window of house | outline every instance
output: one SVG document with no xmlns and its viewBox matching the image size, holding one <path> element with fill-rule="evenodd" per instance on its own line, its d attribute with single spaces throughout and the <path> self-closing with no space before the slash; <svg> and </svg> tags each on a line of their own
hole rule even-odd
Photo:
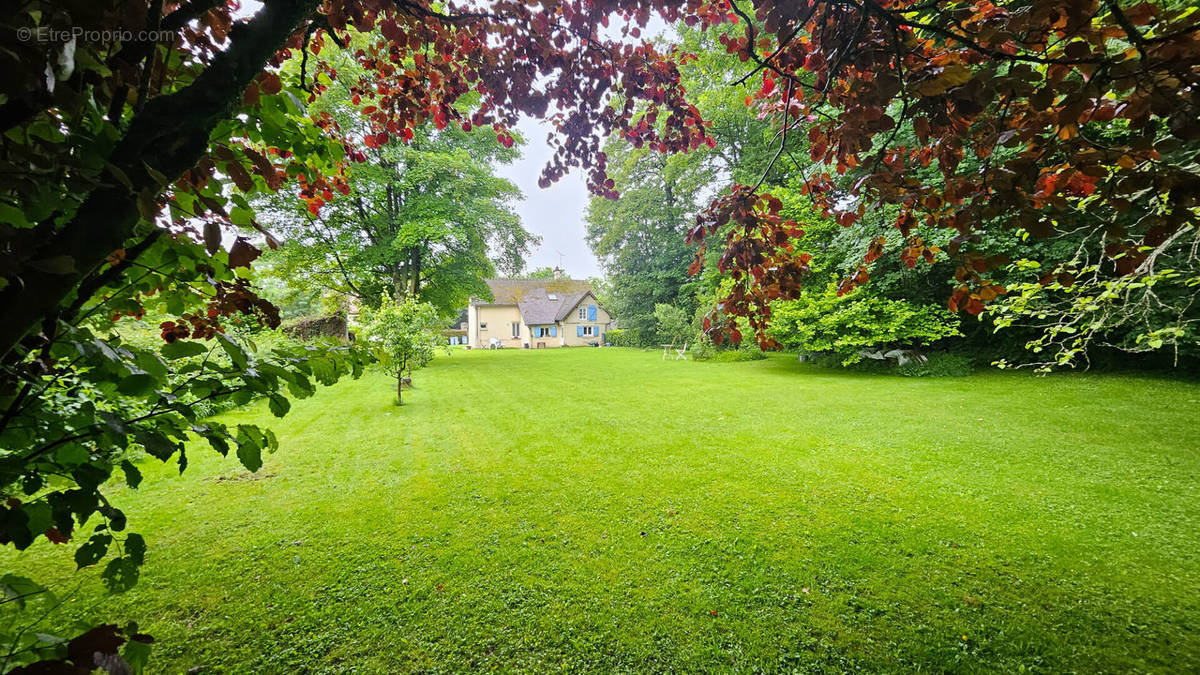
<svg viewBox="0 0 1200 675">
<path fill-rule="evenodd" d="M 487 323 L 481 323 L 480 326 L 480 330 L 487 330 Z"/>
<path fill-rule="evenodd" d="M 577 317 L 580 320 L 587 320 L 587 312 L 586 307 L 581 306 L 578 310 Z"/>
<path fill-rule="evenodd" d="M 596 326 L 587 325 L 589 326 L 583 326 L 582 331 L 583 329 L 583 336 L 588 337 L 592 337 L 596 335 L 595 330 Z"/>
<path fill-rule="evenodd" d="M 552 293 L 548 295 L 548 299 L 551 301 L 557 301 L 558 299 L 557 295 Z"/>
<path fill-rule="evenodd" d="M 520 324 L 516 322 L 512 322 L 512 338 L 520 338 Z"/>
</svg>

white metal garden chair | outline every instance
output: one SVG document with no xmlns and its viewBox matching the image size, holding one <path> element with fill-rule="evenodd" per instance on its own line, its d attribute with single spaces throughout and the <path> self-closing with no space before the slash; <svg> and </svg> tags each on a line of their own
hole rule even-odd
<svg viewBox="0 0 1200 675">
<path fill-rule="evenodd" d="M 686 360 L 686 353 L 688 348 L 688 344 L 686 341 L 682 348 L 675 348 L 674 342 L 667 344 L 662 344 L 663 350 L 662 360 L 667 360 L 672 350 L 675 354 L 675 358 L 671 360 Z"/>
</svg>

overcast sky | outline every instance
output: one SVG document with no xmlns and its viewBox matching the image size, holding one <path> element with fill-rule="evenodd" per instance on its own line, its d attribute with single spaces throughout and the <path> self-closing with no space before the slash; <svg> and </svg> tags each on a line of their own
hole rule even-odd
<svg viewBox="0 0 1200 675">
<path fill-rule="evenodd" d="M 522 149 L 523 157 L 511 165 L 498 167 L 498 173 L 514 182 L 524 192 L 524 200 L 516 209 L 526 229 L 542 237 L 542 244 L 527 257 L 527 271 L 544 266 L 553 267 L 559 265 L 560 253 L 563 267 L 570 277 L 580 279 L 603 274 L 585 239 L 584 216 L 589 197 L 582 172 L 576 170 L 545 189 L 539 188 L 537 182 L 542 169 L 552 155 L 552 150 L 545 141 L 550 125 L 538 120 L 522 119 L 517 128 L 526 141 Z"/>
<path fill-rule="evenodd" d="M 553 267 L 559 264 L 561 252 L 562 266 L 572 279 L 603 275 L 599 263 L 586 243 L 584 217 L 589 197 L 583 174 L 578 168 L 545 190 L 538 187 L 537 180 L 552 152 L 545 140 L 552 127 L 542 121 L 523 118 L 517 127 L 526 142 L 522 149 L 523 159 L 511 165 L 499 167 L 499 174 L 513 181 L 524 192 L 525 200 L 516 208 L 526 229 L 542 237 L 542 245 L 527 258 L 527 270 L 545 266 Z M 668 32 L 670 27 L 658 16 L 653 14 L 642 32 L 643 39 L 653 39 Z M 616 22 L 601 32 L 608 39 L 620 39 Z"/>
</svg>

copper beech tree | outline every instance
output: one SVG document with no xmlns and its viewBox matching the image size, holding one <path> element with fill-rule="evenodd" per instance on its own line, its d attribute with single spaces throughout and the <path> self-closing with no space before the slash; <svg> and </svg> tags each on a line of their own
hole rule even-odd
<svg viewBox="0 0 1200 675">
<path fill-rule="evenodd" d="M 958 263 L 948 307 L 976 314 L 1007 291 L 991 274 L 1010 260 L 979 245 L 988 229 L 1011 228 L 1033 238 L 1082 231 L 1098 251 L 1041 267 L 1039 285 L 1069 288 L 1084 273 L 1117 278 L 1153 274 L 1156 260 L 1168 250 L 1180 251 L 1193 278 L 1185 284 L 1193 296 L 1197 287 L 1197 210 L 1200 187 L 1200 14 L 1191 3 L 1078 0 L 1035 0 L 1014 3 L 842 0 L 835 2 L 762 2 L 728 7 L 744 31 L 721 41 L 744 62 L 759 88 L 745 101 L 779 120 L 779 158 L 797 134 L 808 142 L 807 164 L 795 167 L 815 205 L 844 225 L 883 215 L 892 234 L 874 238 L 858 267 L 840 286 L 841 293 L 867 281 L 888 236 L 904 241 L 900 256 L 908 267 L 932 261 L 941 250 L 916 234 L 918 224 L 952 231 L 946 250 Z M 690 240 L 704 244 L 717 237 L 721 245 L 719 267 L 737 280 L 708 327 L 738 334 L 737 317 L 746 317 L 763 341 L 772 300 L 796 297 L 810 261 L 802 246 L 803 225 L 780 217 L 781 201 L 760 191 L 760 185 L 739 185 L 713 203 L 692 228 Z M 1107 290 L 1118 299 L 1115 313 L 1134 304 L 1130 294 L 1153 283 L 1132 283 Z"/>
</svg>

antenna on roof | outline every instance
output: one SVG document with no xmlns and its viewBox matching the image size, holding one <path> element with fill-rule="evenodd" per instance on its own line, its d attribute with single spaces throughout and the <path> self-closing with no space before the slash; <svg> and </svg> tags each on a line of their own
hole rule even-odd
<svg viewBox="0 0 1200 675">
<path fill-rule="evenodd" d="M 560 251 L 555 250 L 559 257 L 559 264 L 553 269 L 553 279 L 558 280 L 566 278 L 565 270 L 562 267 L 564 254 Z"/>
</svg>

